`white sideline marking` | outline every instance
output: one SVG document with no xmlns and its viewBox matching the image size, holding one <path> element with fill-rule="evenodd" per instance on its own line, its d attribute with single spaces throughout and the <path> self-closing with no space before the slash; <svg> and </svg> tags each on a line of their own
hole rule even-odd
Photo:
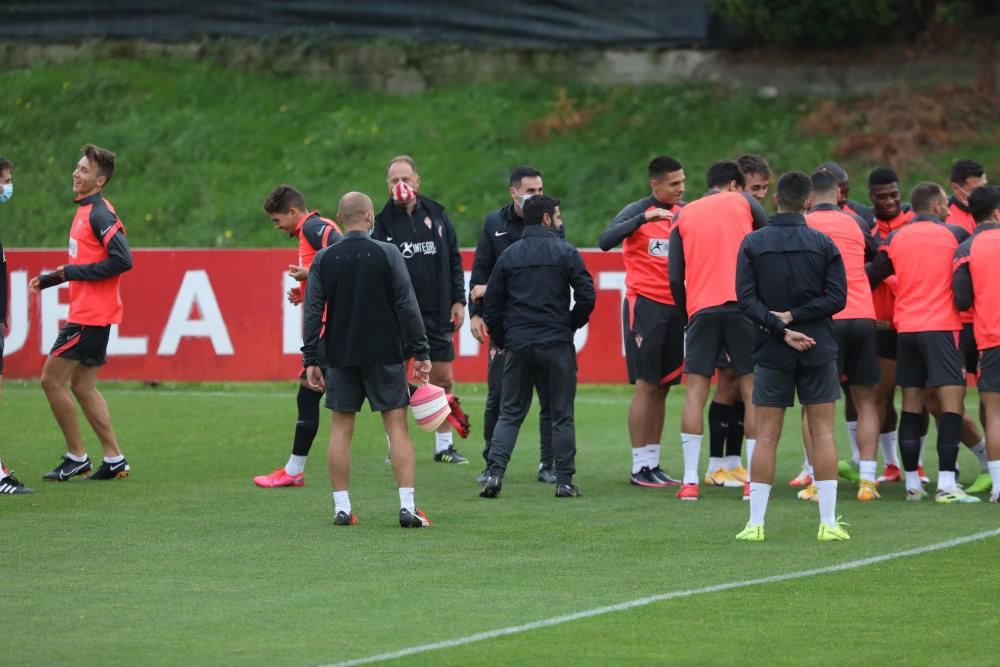
<svg viewBox="0 0 1000 667">
<path fill-rule="evenodd" d="M 391 652 L 320 666 L 325 667 L 350 667 L 397 659 L 437 650 L 456 647 L 487 640 L 521 633 L 593 617 L 627 610 L 669 600 L 766 584 L 779 583 L 792 580 L 846 571 L 901 558 L 920 555 L 990 538 L 1000 536 L 1000 529 L 994 529 L 925 546 L 820 568 L 741 581 L 718 584 L 701 588 L 670 592 L 641 598 L 626 602 L 582 611 L 524 624 L 478 633 L 460 638 L 420 645 Z"/>
</svg>

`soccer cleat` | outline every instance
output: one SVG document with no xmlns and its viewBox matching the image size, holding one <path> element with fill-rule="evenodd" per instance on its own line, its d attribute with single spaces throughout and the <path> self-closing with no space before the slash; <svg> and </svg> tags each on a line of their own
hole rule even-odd
<svg viewBox="0 0 1000 667">
<path fill-rule="evenodd" d="M 12 472 L 4 470 L 4 476 L 0 480 L 0 494 L 29 494 L 34 492 L 33 489 L 25 486 L 13 476 Z"/>
<path fill-rule="evenodd" d="M 676 495 L 676 498 L 687 501 L 697 501 L 699 498 L 699 489 L 698 484 L 694 483 L 689 484 L 682 484 Z"/>
<path fill-rule="evenodd" d="M 733 488 L 739 488 L 744 484 L 731 475 L 730 472 L 722 468 L 714 471 L 708 471 L 703 479 L 707 486 L 719 486 Z"/>
<path fill-rule="evenodd" d="M 65 456 L 62 462 L 54 469 L 42 476 L 45 481 L 66 481 L 75 476 L 81 476 L 85 477 L 91 475 L 92 466 L 89 458 L 82 462 L 77 462 Z"/>
<path fill-rule="evenodd" d="M 304 484 L 304 472 L 297 475 L 289 475 L 286 471 L 284 467 L 279 467 L 269 474 L 257 476 L 253 479 L 256 486 L 263 488 L 292 487 L 302 487 Z"/>
<path fill-rule="evenodd" d="M 583 495 L 575 485 L 571 484 L 558 484 L 555 491 L 555 498 L 581 497 Z"/>
<path fill-rule="evenodd" d="M 483 487 L 479 495 L 483 498 L 497 498 L 502 489 L 502 478 L 492 475 L 487 477 L 483 485 Z"/>
<path fill-rule="evenodd" d="M 920 501 L 928 496 L 928 493 L 922 486 L 916 489 L 906 489 L 906 501 Z"/>
<path fill-rule="evenodd" d="M 820 523 L 817 537 L 818 541 L 824 542 L 841 541 L 851 540 L 849 534 L 844 530 L 843 526 L 849 525 L 844 523 L 837 516 L 836 527 L 831 527 L 824 523 Z"/>
<path fill-rule="evenodd" d="M 918 472 L 920 480 L 922 483 L 926 484 L 930 482 L 930 478 L 927 475 L 922 465 L 918 465 Z"/>
<path fill-rule="evenodd" d="M 352 513 L 349 514 L 342 511 L 337 511 L 333 521 L 335 526 L 350 526 L 358 524 L 357 516 Z"/>
<path fill-rule="evenodd" d="M 537 481 L 540 482 L 550 484 L 554 484 L 558 481 L 553 466 L 544 464 L 540 466 L 537 477 Z"/>
<path fill-rule="evenodd" d="M 877 479 L 877 483 L 892 483 L 901 481 L 902 475 L 900 468 L 893 464 L 886 464 L 881 474 Z"/>
<path fill-rule="evenodd" d="M 992 486 L 992 479 L 989 472 L 981 472 L 971 485 L 965 489 L 966 493 L 973 494 L 983 493 L 991 490 Z"/>
<path fill-rule="evenodd" d="M 747 470 L 741 466 L 737 466 L 737 467 L 729 469 L 728 473 L 742 484 L 749 483 L 749 478 Z"/>
<path fill-rule="evenodd" d="M 744 485 L 743 501 L 749 501 L 750 499 L 750 484 L 751 483 L 747 482 Z"/>
<path fill-rule="evenodd" d="M 629 484 L 637 486 L 651 488 L 662 488 L 668 485 L 666 483 L 656 478 L 648 466 L 643 466 L 639 471 L 630 475 Z"/>
<path fill-rule="evenodd" d="M 427 517 L 419 508 L 415 508 L 415 512 L 411 512 L 405 508 L 401 508 L 399 515 L 399 523 L 402 528 L 413 528 L 428 527 L 432 525 L 431 521 Z"/>
<path fill-rule="evenodd" d="M 448 393 L 446 396 L 451 413 L 446 418 L 461 438 L 466 439 L 471 431 L 470 422 L 467 416 L 461 408 L 458 397 Z"/>
<path fill-rule="evenodd" d="M 484 468 L 477 477 L 477 483 L 481 484 L 485 483 L 488 477 L 489 477 L 489 473 L 488 468 Z"/>
<path fill-rule="evenodd" d="M 813 480 L 807 468 L 803 468 L 796 477 L 789 481 L 789 485 L 795 487 L 806 487 L 812 484 Z"/>
<path fill-rule="evenodd" d="M 851 460 L 840 460 L 838 463 L 838 473 L 841 478 L 851 482 L 860 482 L 860 474 L 858 468 Z"/>
<path fill-rule="evenodd" d="M 763 542 L 765 539 L 764 528 L 764 524 L 752 525 L 748 522 L 746 526 L 736 537 L 737 540 L 752 542 Z"/>
<path fill-rule="evenodd" d="M 867 502 L 882 498 L 878 492 L 876 483 L 868 480 L 862 480 L 857 495 L 858 502 Z"/>
<path fill-rule="evenodd" d="M 99 469 L 90 476 L 90 480 L 104 481 L 109 480 L 126 478 L 129 476 L 130 466 L 125 458 L 116 463 L 110 463 L 103 461 Z"/>
<path fill-rule="evenodd" d="M 817 502 L 819 501 L 819 496 L 817 488 L 813 483 L 798 492 L 797 497 L 802 500 Z"/>
<path fill-rule="evenodd" d="M 981 502 L 980 498 L 969 495 L 960 487 L 956 486 L 949 490 L 938 490 L 935 496 L 935 502 L 942 504 L 972 504 Z"/>
<path fill-rule="evenodd" d="M 653 477 L 661 482 L 666 486 L 678 486 L 682 483 L 680 481 L 671 477 L 658 465 L 649 470 Z"/>
<path fill-rule="evenodd" d="M 453 446 L 449 446 L 448 449 L 435 453 L 434 458 L 435 462 L 454 464 L 467 464 L 470 462 L 458 453 Z"/>
</svg>

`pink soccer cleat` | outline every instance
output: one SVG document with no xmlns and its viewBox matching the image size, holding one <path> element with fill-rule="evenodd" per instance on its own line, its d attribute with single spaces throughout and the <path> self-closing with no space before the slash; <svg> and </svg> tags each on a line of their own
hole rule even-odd
<svg viewBox="0 0 1000 667">
<path fill-rule="evenodd" d="M 254 477 L 254 482 L 258 487 L 265 488 L 290 487 L 302 487 L 304 484 L 304 473 L 292 476 L 287 473 L 283 467 L 279 467 L 270 474 L 258 476 Z"/>
</svg>

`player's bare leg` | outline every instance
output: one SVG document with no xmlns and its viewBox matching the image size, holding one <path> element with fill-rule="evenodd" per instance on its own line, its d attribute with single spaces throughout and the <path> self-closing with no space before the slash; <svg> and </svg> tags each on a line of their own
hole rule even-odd
<svg viewBox="0 0 1000 667">
<path fill-rule="evenodd" d="M 876 473 L 879 433 L 881 424 L 876 401 L 876 387 L 868 385 L 851 385 L 849 390 L 856 413 L 857 419 L 856 436 L 859 455 L 859 473 L 861 482 L 857 499 L 864 501 L 873 500 L 879 497 L 876 485 Z"/>
<path fill-rule="evenodd" d="M 824 528 L 835 531 L 840 531 L 836 514 L 837 475 L 838 469 L 834 432 L 835 402 L 809 404 L 804 406 L 809 426 L 811 444 L 809 452 L 809 456 L 813 469 L 817 491 L 820 515 L 821 535 Z"/>
<path fill-rule="evenodd" d="M 632 454 L 632 471 L 629 484 L 652 488 L 661 488 L 673 482 L 664 475 L 659 476 L 654 473 L 654 469 L 659 471 L 660 445 L 665 417 L 665 404 L 669 388 L 656 385 L 637 378 L 635 383 L 633 397 L 629 408 L 627 420 Z"/>
<path fill-rule="evenodd" d="M 992 487 L 990 497 L 990 503 L 1000 503 L 1000 392 L 980 392 L 986 424 L 987 450 L 989 462 L 989 468 L 992 480 Z"/>
<path fill-rule="evenodd" d="M 104 457 L 108 458 L 122 456 L 112 425 L 109 410 L 105 399 L 96 386 L 99 367 L 90 367 L 79 365 L 73 371 L 71 379 L 71 389 L 88 421 L 102 445 Z"/>
<path fill-rule="evenodd" d="M 76 367 L 80 365 L 78 361 L 49 356 L 42 369 L 41 384 L 53 414 L 63 434 L 68 452 L 78 457 L 85 457 L 86 454 L 78 424 L 76 407 L 67 385 Z"/>
<path fill-rule="evenodd" d="M 454 446 L 452 427 L 450 420 L 446 420 L 436 429 L 435 438 L 435 451 L 434 460 L 438 462 L 457 464 L 468 464 L 468 460 L 461 456 Z M 430 383 L 443 388 L 448 395 L 453 394 L 453 362 L 436 362 L 432 365 L 430 373 Z"/>
</svg>

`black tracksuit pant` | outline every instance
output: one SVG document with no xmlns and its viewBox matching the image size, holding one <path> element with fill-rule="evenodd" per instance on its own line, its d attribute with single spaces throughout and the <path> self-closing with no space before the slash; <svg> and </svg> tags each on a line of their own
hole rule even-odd
<svg viewBox="0 0 1000 667">
<path fill-rule="evenodd" d="M 535 346 L 526 351 L 505 350 L 504 355 L 500 416 L 493 434 L 488 464 L 490 474 L 502 477 L 509 461 L 517 439 L 519 430 L 530 408 L 533 390 L 537 387 L 542 413 L 550 416 L 551 452 L 558 484 L 570 484 L 575 471 L 575 436 L 574 407 L 577 379 L 576 353 L 572 343 L 562 343 L 545 347 Z"/>
<path fill-rule="evenodd" d="M 484 444 L 483 457 L 488 465 L 491 444 L 496 426 L 500 416 L 503 379 L 503 373 L 505 353 L 498 353 L 495 347 L 491 345 L 489 349 L 487 386 L 488 390 L 484 418 Z M 551 421 L 547 405 L 542 403 L 539 418 L 540 464 L 548 466 L 553 464 Z"/>
</svg>

